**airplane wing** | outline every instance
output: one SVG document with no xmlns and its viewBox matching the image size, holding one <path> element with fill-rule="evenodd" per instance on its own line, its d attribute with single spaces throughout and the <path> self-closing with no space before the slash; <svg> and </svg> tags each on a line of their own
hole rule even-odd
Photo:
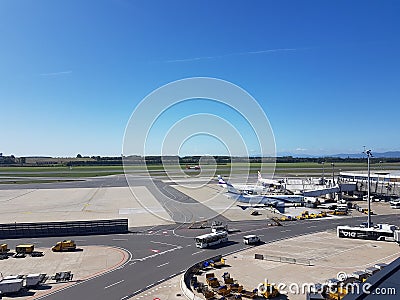
<svg viewBox="0 0 400 300">
<path fill-rule="evenodd" d="M 245 210 L 249 208 L 262 208 L 273 207 L 273 205 L 264 204 L 250 205 L 252 204 L 245 205 L 247 204 L 237 204 L 238 208 L 239 207 L 243 210 Z"/>
</svg>

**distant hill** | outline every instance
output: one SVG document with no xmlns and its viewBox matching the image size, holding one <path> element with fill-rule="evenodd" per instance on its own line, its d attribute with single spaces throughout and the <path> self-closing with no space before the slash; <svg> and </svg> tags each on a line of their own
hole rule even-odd
<svg viewBox="0 0 400 300">
<path fill-rule="evenodd" d="M 377 153 L 372 152 L 374 158 L 400 158 L 400 151 L 389 151 L 387 152 L 380 152 L 382 153 L 376 152 Z M 332 155 L 332 157 L 345 158 L 361 158 L 366 157 L 366 155 L 362 153 L 354 153 L 352 154 L 340 154 Z"/>
<path fill-rule="evenodd" d="M 314 158 L 323 157 L 344 158 L 362 158 L 366 157 L 365 154 L 361 153 L 344 153 L 328 155 L 314 155 L 308 154 L 286 153 L 278 153 L 278 156 L 289 156 L 301 158 Z M 372 152 L 374 158 L 400 158 L 400 151 L 388 151 L 386 152 L 380 152 L 382 153 L 376 152 Z"/>
</svg>

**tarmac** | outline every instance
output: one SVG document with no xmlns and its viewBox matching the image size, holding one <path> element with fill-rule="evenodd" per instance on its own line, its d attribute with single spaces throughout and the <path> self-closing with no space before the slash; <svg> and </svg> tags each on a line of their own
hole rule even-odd
<svg viewBox="0 0 400 300">
<path fill-rule="evenodd" d="M 168 214 L 145 186 L 132 187 L 139 199 L 145 199 L 147 209 L 143 208 L 140 202 L 133 195 L 129 187 L 110 187 L 88 188 L 43 189 L 30 189 L 0 190 L 0 203 L 2 208 L 0 214 L 1 223 L 28 222 L 90 220 L 121 218 L 125 218 L 129 219 L 129 227 L 171 224 L 167 220 L 171 220 Z M 157 217 L 150 213 L 148 209 L 162 215 L 162 218 Z"/>
<path fill-rule="evenodd" d="M 11 257 L 0 261 L 0 271 L 3 276 L 16 275 L 22 275 L 44 273 L 51 277 L 53 275 L 58 272 L 65 272 L 70 271 L 73 275 L 72 281 L 65 283 L 59 283 L 49 278 L 45 284 L 29 290 L 15 296 L 3 296 L 3 300 L 10 299 L 37 299 L 37 298 L 64 288 L 71 285 L 78 283 L 83 280 L 97 276 L 115 269 L 123 265 L 129 258 L 129 254 L 125 251 L 116 247 L 96 246 L 83 246 L 72 252 L 53 252 L 47 248 L 35 248 L 35 251 L 42 251 L 45 256 L 39 257 L 32 257 L 28 255 L 24 258 L 15 258 Z"/>
<path fill-rule="evenodd" d="M 227 221 L 234 221 L 266 219 L 271 214 L 258 210 L 261 214 L 257 216 L 251 215 L 252 208 L 244 210 L 237 206 L 238 202 L 227 196 L 225 189 L 214 181 L 208 182 L 209 178 L 183 178 L 172 181 L 167 179 L 160 181 L 161 178 L 154 181 L 147 177 L 139 176 L 130 177 L 131 188 L 128 186 L 124 175 L 109 176 L 93 178 L 76 182 L 47 184 L 25 185 L 0 185 L 0 204 L 2 208 L 0 214 L 1 223 L 28 222 L 92 220 L 119 218 L 128 218 L 129 227 L 163 225 L 170 224 L 184 220 L 189 222 L 197 216 L 219 216 Z M 377 202 L 372 202 L 372 210 L 378 214 L 395 214 L 399 211 L 391 208 L 389 203 Z M 363 201 L 352 201 L 366 208 L 368 203 Z M 289 207 L 286 211 L 290 214 L 293 209 Z M 301 212 L 298 207 L 293 213 Z"/>
<path fill-rule="evenodd" d="M 220 269 L 211 269 L 198 276 L 198 281 L 205 283 L 205 273 L 213 273 L 221 282 L 223 273 L 229 272 L 232 278 L 248 290 L 252 290 L 262 283 L 267 282 L 282 286 L 280 299 L 303 300 L 307 297 L 302 289 L 317 283 L 324 283 L 329 279 L 337 277 L 338 273 L 350 274 L 355 271 L 361 271 L 377 263 L 389 263 L 400 256 L 400 248 L 396 243 L 347 239 L 338 239 L 334 231 L 327 231 L 283 240 L 254 247 L 225 257 L 227 266 Z M 136 300 L 149 299 L 186 299 L 179 285 L 182 274 L 131 298 Z M 297 259 L 297 264 L 275 261 L 280 258 Z M 262 254 L 269 259 L 255 260 L 255 254 Z M 196 293 L 201 298 L 201 294 Z"/>
<path fill-rule="evenodd" d="M 179 208 L 179 201 L 171 201 L 163 206 L 158 198 L 161 191 L 153 191 L 153 186 L 138 185 L 131 187 L 105 187 L 87 188 L 83 187 L 26 189 L 6 189 L 0 190 L 0 203 L 1 207 L 0 216 L 2 223 L 39 222 L 114 219 L 112 218 L 127 218 L 130 227 L 164 225 L 174 223 L 169 204 L 173 204 Z M 223 188 L 215 184 L 210 184 L 200 188 L 187 188 L 175 185 L 171 186 L 172 191 L 176 190 L 194 199 L 198 203 L 193 205 L 193 209 L 197 210 L 203 207 L 215 212 L 214 215 L 221 215 L 231 221 L 265 219 L 265 216 L 250 216 L 250 210 L 244 211 L 235 205 L 235 201 L 224 195 Z M 185 204 L 190 210 L 190 202 Z"/>
<path fill-rule="evenodd" d="M 206 206 L 215 211 L 219 214 L 225 217 L 231 221 L 254 220 L 266 219 L 265 214 L 261 214 L 257 216 L 253 216 L 249 213 L 251 213 L 252 209 L 248 209 L 244 210 L 237 206 L 238 202 L 234 199 L 231 198 L 226 195 L 226 190 L 222 186 L 218 186 L 218 184 L 210 184 L 204 185 L 200 187 L 194 184 L 185 184 L 184 186 L 180 185 L 171 185 L 176 189 L 196 200 L 200 203 Z"/>
</svg>

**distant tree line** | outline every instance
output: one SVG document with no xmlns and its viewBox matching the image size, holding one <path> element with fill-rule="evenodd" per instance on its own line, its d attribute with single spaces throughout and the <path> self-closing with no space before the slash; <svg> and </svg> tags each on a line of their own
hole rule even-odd
<svg viewBox="0 0 400 300">
<path fill-rule="evenodd" d="M 123 162 L 130 165 L 145 165 L 175 164 L 188 165 L 213 164 L 224 165 L 232 163 L 266 163 L 275 161 L 279 163 L 362 163 L 366 162 L 366 158 L 353 158 L 349 157 L 345 158 L 335 157 L 300 157 L 284 156 L 275 158 L 269 157 L 240 157 L 218 156 L 186 156 L 182 157 L 176 156 L 128 156 L 124 157 L 120 156 L 115 157 L 89 156 L 83 156 L 79 154 L 74 158 L 63 158 L 62 160 L 55 158 L 48 158 L 32 162 L 32 158 L 28 159 L 23 157 L 18 158 L 12 155 L 8 156 L 0 155 L 0 166 L 49 166 L 51 165 L 58 166 L 62 165 L 67 166 L 122 166 Z M 371 164 L 400 163 L 400 158 L 379 158 L 371 158 Z"/>
</svg>

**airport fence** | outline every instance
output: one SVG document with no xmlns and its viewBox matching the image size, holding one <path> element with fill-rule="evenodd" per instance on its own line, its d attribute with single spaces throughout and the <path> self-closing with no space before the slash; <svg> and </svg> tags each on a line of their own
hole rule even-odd
<svg viewBox="0 0 400 300">
<path fill-rule="evenodd" d="M 277 256 L 265 255 L 259 254 L 255 254 L 255 259 L 271 261 L 284 263 L 295 264 L 299 264 L 308 266 L 312 266 L 313 265 L 311 260 L 307 259 L 299 258 L 292 258 Z"/>
<path fill-rule="evenodd" d="M 113 219 L 109 220 L 78 221 L 54 222 L 26 223 L 16 223 L 0 224 L 0 239 L 15 238 L 41 237 L 52 236 L 60 236 L 83 235 L 105 234 L 126 233 L 128 232 L 128 219 Z"/>
</svg>

